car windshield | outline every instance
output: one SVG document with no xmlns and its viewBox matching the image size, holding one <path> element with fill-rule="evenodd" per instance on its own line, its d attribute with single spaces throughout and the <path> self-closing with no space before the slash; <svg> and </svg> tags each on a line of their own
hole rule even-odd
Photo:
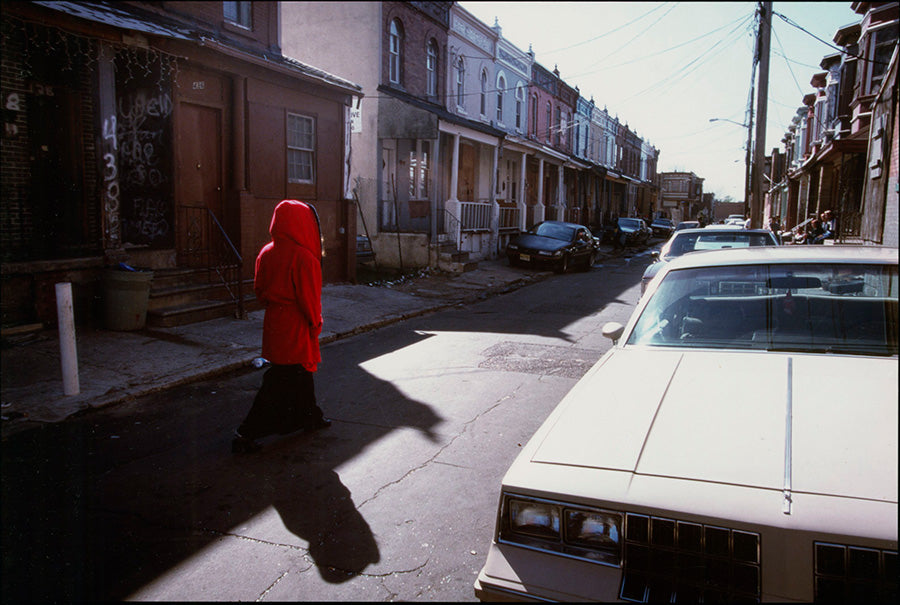
<svg viewBox="0 0 900 605">
<path fill-rule="evenodd" d="M 640 227 L 638 219 L 621 218 L 618 222 L 620 227 L 624 227 L 632 229 L 637 229 Z"/>
<path fill-rule="evenodd" d="M 832 263 L 745 265 L 695 268 L 672 271 L 663 279 L 637 321 L 628 339 L 627 344 L 689 348 L 744 349 L 873 355 L 898 355 L 898 269 L 896 265 Z"/>
<path fill-rule="evenodd" d="M 662 252 L 660 256 L 670 259 L 687 253 L 696 251 L 735 248 L 741 248 L 776 245 L 774 238 L 768 233 L 750 232 L 746 231 L 720 232 L 711 230 L 703 233 L 678 233 Z"/>
<path fill-rule="evenodd" d="M 573 227 L 566 225 L 555 223 L 549 223 L 545 222 L 538 225 L 532 230 L 533 234 L 559 240 L 568 242 L 572 241 L 575 230 Z"/>
</svg>

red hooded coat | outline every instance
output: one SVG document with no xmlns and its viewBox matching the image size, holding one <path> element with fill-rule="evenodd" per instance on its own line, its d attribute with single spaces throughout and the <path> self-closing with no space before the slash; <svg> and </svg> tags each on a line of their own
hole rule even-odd
<svg viewBox="0 0 900 605">
<path fill-rule="evenodd" d="M 262 355 L 272 363 L 286 365 L 300 364 L 308 371 L 315 372 L 320 358 L 318 339 L 322 326 L 321 303 L 322 273 L 321 268 L 321 242 L 319 228 L 314 212 L 306 203 L 294 200 L 284 200 L 275 207 L 269 231 L 273 240 L 262 248 L 256 260 L 254 286 L 256 296 L 265 306 L 262 346 Z"/>
</svg>

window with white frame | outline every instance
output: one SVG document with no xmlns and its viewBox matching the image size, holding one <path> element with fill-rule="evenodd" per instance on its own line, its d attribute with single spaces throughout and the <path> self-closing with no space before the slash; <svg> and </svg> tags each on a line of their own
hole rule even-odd
<svg viewBox="0 0 900 605">
<path fill-rule="evenodd" d="M 433 97 L 437 95 L 437 44 L 433 39 L 428 41 L 426 52 L 426 70 L 427 74 L 426 93 L 428 96 Z"/>
<path fill-rule="evenodd" d="M 504 77 L 500 75 L 497 81 L 497 97 L 496 118 L 498 123 L 503 123 L 503 106 L 504 94 L 506 87 L 506 82 Z"/>
<path fill-rule="evenodd" d="M 252 3 L 249 1 L 225 1 L 223 4 L 223 15 L 226 22 L 248 29 L 252 29 L 252 18 L 251 13 Z"/>
<path fill-rule="evenodd" d="M 457 94 L 457 107 L 464 107 L 465 87 L 465 66 L 463 58 L 459 57 L 457 61 L 456 68 Z"/>
<path fill-rule="evenodd" d="M 315 118 L 291 113 L 287 113 L 287 157 L 288 179 L 289 183 L 301 183 L 310 184 L 315 182 Z"/>
<path fill-rule="evenodd" d="M 429 199 L 430 165 L 430 141 L 424 140 L 417 140 L 414 148 L 409 151 L 409 199 L 425 200 Z"/>
<path fill-rule="evenodd" d="M 480 105 L 480 114 L 485 117 L 486 114 L 486 103 L 488 82 L 488 78 L 487 71 L 483 70 L 481 74 L 481 82 Z"/>
<path fill-rule="evenodd" d="M 525 95 L 523 86 L 519 83 L 516 88 L 516 102 L 515 107 L 516 117 L 515 126 L 517 130 L 521 131 L 522 127 L 522 113 Z"/>
<path fill-rule="evenodd" d="M 869 33 L 869 51 L 868 55 L 870 59 L 867 63 L 869 76 L 866 88 L 866 94 L 876 94 L 880 87 L 894 49 L 897 45 L 898 37 L 898 23 L 894 22 Z"/>
<path fill-rule="evenodd" d="M 395 19 L 390 22 L 389 39 L 389 79 L 391 83 L 399 84 L 401 75 L 401 46 L 402 30 L 399 21 Z"/>
</svg>

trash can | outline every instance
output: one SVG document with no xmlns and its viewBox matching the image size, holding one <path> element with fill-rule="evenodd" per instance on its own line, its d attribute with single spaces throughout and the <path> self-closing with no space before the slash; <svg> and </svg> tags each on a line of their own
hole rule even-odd
<svg viewBox="0 0 900 605">
<path fill-rule="evenodd" d="M 120 269 L 107 269 L 104 274 L 104 299 L 105 321 L 107 329 L 118 331 L 140 330 L 145 326 L 149 300 L 149 292 L 154 272 L 147 270 L 130 270 Z"/>
</svg>

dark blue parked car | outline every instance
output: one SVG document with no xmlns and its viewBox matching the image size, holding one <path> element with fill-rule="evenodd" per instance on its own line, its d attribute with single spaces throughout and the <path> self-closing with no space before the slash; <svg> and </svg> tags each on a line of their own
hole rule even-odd
<svg viewBox="0 0 900 605">
<path fill-rule="evenodd" d="M 549 266 L 559 273 L 564 273 L 574 266 L 578 266 L 583 270 L 589 270 L 596 261 L 600 243 L 599 239 L 593 236 L 588 228 L 582 225 L 558 221 L 545 221 L 535 225 L 525 233 L 521 233 L 508 244 L 506 252 L 510 265 Z"/>
</svg>

